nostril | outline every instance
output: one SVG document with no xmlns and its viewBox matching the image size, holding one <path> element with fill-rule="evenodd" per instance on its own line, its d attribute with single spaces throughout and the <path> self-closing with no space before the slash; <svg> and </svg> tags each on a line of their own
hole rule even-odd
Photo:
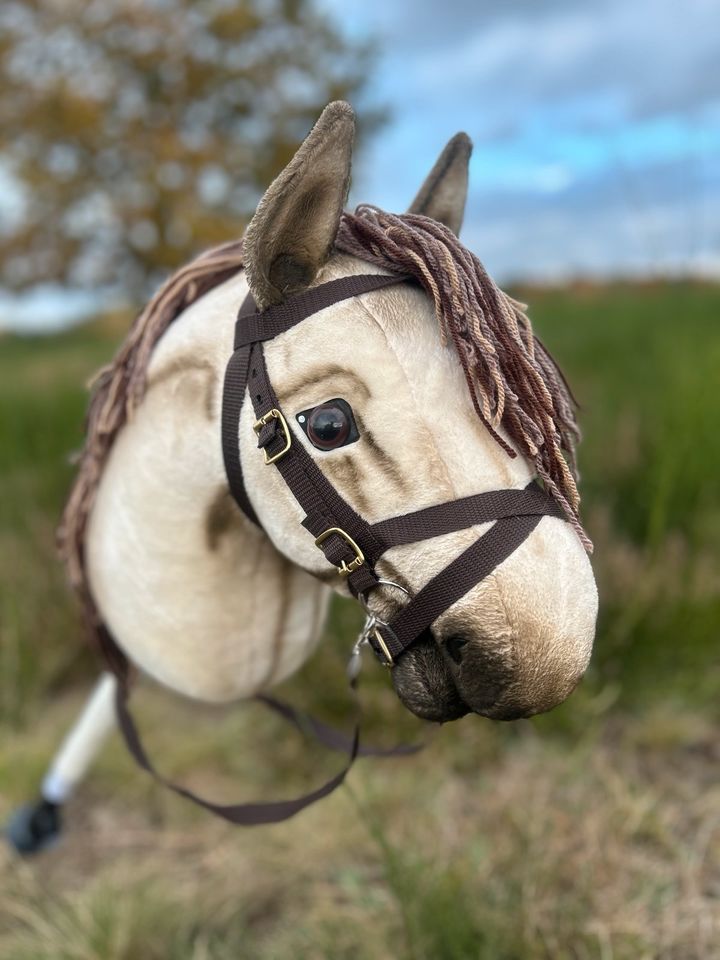
<svg viewBox="0 0 720 960">
<path fill-rule="evenodd" d="M 450 657 L 456 664 L 460 664 L 462 660 L 462 653 L 463 649 L 467 643 L 467 639 L 459 635 L 455 635 L 448 638 L 445 642 L 445 647 Z"/>
</svg>

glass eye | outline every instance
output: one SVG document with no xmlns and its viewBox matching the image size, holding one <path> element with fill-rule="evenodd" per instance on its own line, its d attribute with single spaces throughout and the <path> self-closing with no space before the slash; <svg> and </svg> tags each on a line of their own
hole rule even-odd
<svg viewBox="0 0 720 960">
<path fill-rule="evenodd" d="M 297 415 L 297 419 L 312 444 L 318 449 L 327 451 L 341 447 L 355 441 L 359 437 L 350 406 L 343 399 L 337 398 L 304 411 Z"/>
</svg>

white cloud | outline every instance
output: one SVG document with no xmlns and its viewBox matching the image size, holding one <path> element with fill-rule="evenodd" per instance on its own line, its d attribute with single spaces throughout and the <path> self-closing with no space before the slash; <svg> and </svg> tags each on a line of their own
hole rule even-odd
<svg viewBox="0 0 720 960">
<path fill-rule="evenodd" d="M 377 29 L 386 45 L 375 85 L 376 98 L 391 104 L 394 125 L 372 145 L 353 196 L 403 210 L 448 137 L 462 128 L 475 140 L 466 236 L 484 241 L 475 248 L 506 275 L 551 272 L 620 272 L 686 268 L 713 262 L 713 243 L 720 247 L 708 210 L 719 211 L 720 181 L 710 171 L 720 169 L 720 35 L 716 0 L 610 0 L 581 4 L 568 0 L 449 0 L 440 7 L 432 0 L 388 4 L 383 0 L 347 0 L 341 7 L 350 24 L 362 34 Z"/>
</svg>

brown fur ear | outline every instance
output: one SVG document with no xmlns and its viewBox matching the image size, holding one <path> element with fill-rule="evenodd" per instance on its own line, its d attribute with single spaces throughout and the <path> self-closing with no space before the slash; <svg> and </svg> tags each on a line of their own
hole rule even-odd
<svg viewBox="0 0 720 960">
<path fill-rule="evenodd" d="M 467 134 L 461 132 L 455 135 L 447 144 L 407 212 L 427 216 L 442 223 L 458 235 L 463 222 L 468 186 L 468 167 L 472 149 L 472 143 Z"/>
<path fill-rule="evenodd" d="M 308 286 L 330 254 L 348 193 L 354 128 L 354 113 L 349 104 L 339 100 L 327 106 L 290 163 L 273 182 L 262 199 L 246 231 L 244 242 L 244 263 L 251 291 L 260 309 L 278 303 Z"/>
</svg>

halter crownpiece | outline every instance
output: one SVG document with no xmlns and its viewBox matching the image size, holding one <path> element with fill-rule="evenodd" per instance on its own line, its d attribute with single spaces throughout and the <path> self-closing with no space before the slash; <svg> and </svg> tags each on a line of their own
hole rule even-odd
<svg viewBox="0 0 720 960">
<path fill-rule="evenodd" d="M 249 293 L 239 311 L 235 332 L 234 351 L 227 366 L 223 389 L 222 450 L 230 491 L 241 510 L 255 525 L 261 525 L 245 489 L 239 449 L 239 424 L 245 397 L 249 393 L 256 418 L 254 427 L 266 464 L 276 467 L 305 514 L 302 523 L 330 564 L 346 579 L 349 590 L 358 599 L 384 583 L 374 568 L 386 550 L 493 521 L 493 526 L 435 576 L 387 623 L 374 619 L 364 635 L 379 661 L 389 668 L 446 610 L 485 578 L 525 541 L 544 515 L 566 519 L 559 505 L 533 480 L 526 488 L 497 490 L 449 501 L 370 524 L 340 495 L 292 431 L 268 375 L 263 344 L 334 303 L 400 283 L 410 282 L 410 278 L 394 275 L 358 275 L 329 281 L 260 312 Z"/>
</svg>

